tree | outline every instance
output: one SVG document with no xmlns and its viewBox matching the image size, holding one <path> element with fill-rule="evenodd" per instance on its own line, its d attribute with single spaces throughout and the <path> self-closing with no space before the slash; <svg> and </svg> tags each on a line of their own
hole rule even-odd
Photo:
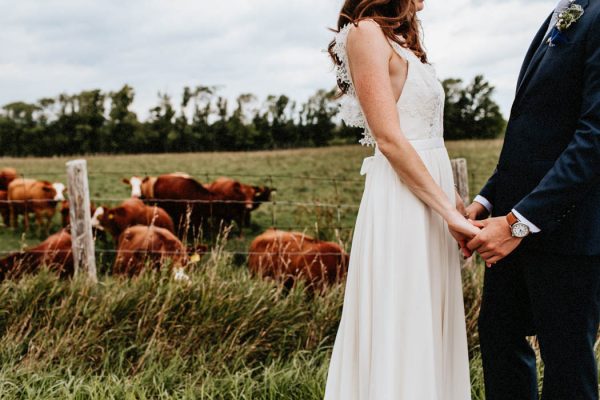
<svg viewBox="0 0 600 400">
<path fill-rule="evenodd" d="M 444 122 L 445 138 L 450 139 L 471 139 L 494 138 L 501 135 L 506 123 L 497 104 L 492 98 L 494 87 L 479 74 L 469 85 L 463 88 L 461 79 L 447 79 L 442 82 L 446 95 L 445 103 Z"/>
</svg>

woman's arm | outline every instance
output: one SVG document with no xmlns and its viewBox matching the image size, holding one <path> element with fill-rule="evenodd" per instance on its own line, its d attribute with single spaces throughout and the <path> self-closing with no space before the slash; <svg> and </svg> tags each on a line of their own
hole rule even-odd
<svg viewBox="0 0 600 400">
<path fill-rule="evenodd" d="M 453 229 L 465 234 L 475 234 L 480 230 L 473 226 L 457 211 L 455 202 L 450 200 L 440 186 L 435 182 L 418 154 L 402 132 L 390 75 L 390 61 L 395 53 L 380 27 L 373 21 L 365 20 L 359 22 L 359 26 L 351 28 L 347 43 L 349 66 L 358 99 L 368 124 L 380 150 L 388 160 L 401 179 L 417 197 L 443 217 Z M 406 79 L 408 64 L 404 59 L 404 70 L 401 79 Z"/>
</svg>

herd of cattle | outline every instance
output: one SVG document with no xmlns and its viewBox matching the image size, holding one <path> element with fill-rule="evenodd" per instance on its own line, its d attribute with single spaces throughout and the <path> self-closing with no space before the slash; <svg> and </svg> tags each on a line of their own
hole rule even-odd
<svg viewBox="0 0 600 400">
<path fill-rule="evenodd" d="M 135 276 L 145 268 L 158 269 L 165 265 L 170 265 L 176 279 L 188 279 L 184 271 L 208 251 L 208 246 L 202 244 L 190 249 L 183 244 L 189 233 L 234 222 L 241 234 L 244 227 L 249 226 L 251 212 L 270 199 L 275 188 L 248 185 L 227 177 L 221 177 L 208 184 L 202 184 L 186 173 L 177 172 L 153 177 L 131 177 L 122 181 L 131 187 L 131 196 L 116 207 L 91 205 L 92 224 L 94 231 L 110 234 L 116 243 L 116 255 L 111 273 L 118 275 Z M 44 264 L 64 277 L 71 276 L 74 271 L 69 224 L 69 204 L 65 196 L 66 187 L 63 183 L 21 178 L 14 168 L 0 168 L 0 216 L 5 224 L 16 230 L 22 215 L 24 230 L 30 229 L 30 214 L 34 215 L 38 231 L 48 233 L 56 211 L 60 207 L 63 228 L 36 246 L 0 259 L 0 280 L 33 272 Z M 337 243 L 321 241 L 302 233 L 269 228 L 253 240 L 249 247 L 248 267 L 251 274 L 277 280 L 289 288 L 300 278 L 312 289 L 322 289 L 343 279 L 348 269 L 348 255 Z"/>
</svg>

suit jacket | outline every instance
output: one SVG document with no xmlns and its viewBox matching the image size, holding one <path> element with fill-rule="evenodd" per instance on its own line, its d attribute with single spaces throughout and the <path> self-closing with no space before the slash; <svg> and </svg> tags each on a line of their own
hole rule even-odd
<svg viewBox="0 0 600 400">
<path fill-rule="evenodd" d="M 584 7 L 585 11 L 581 19 L 563 33 L 567 42 L 552 47 L 545 43 L 540 44 L 546 33 L 550 18 L 541 27 L 530 48 L 522 67 L 499 161 L 493 174 L 480 193 L 494 205 L 492 216 L 505 215 L 513 208 L 541 229 L 540 233 L 529 235 L 521 246 L 543 249 L 550 252 L 581 255 L 600 255 L 600 0 L 578 0 L 574 2 Z"/>
</svg>

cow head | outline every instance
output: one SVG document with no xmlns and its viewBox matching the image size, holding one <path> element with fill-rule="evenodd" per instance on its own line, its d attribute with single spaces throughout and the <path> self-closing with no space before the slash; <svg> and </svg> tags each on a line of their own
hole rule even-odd
<svg viewBox="0 0 600 400">
<path fill-rule="evenodd" d="M 105 211 L 104 207 L 100 206 L 95 210 L 93 216 L 92 214 L 91 223 L 93 228 L 100 230 L 104 230 L 104 227 L 101 225 L 100 220 Z"/>
<path fill-rule="evenodd" d="M 97 229 L 104 230 L 111 234 L 116 240 L 125 228 L 127 228 L 127 223 L 123 221 L 127 218 L 127 210 L 123 207 L 120 206 L 112 209 L 107 209 L 103 207 L 99 207 L 94 213 L 96 221 L 92 220 L 92 225 L 95 225 Z"/>
<path fill-rule="evenodd" d="M 254 195 L 253 202 L 253 209 L 258 208 L 262 202 L 271 201 L 271 194 L 276 192 L 276 189 L 265 186 L 253 186 Z"/>
<path fill-rule="evenodd" d="M 58 182 L 56 182 L 52 184 L 52 188 L 54 189 L 56 193 L 53 199 L 53 200 L 58 201 L 65 201 L 64 192 L 66 190 L 66 186 L 62 183 Z"/>
<path fill-rule="evenodd" d="M 125 178 L 123 179 L 123 183 L 124 183 L 131 186 L 131 197 L 141 198 L 142 196 L 142 178 L 141 178 L 137 176 L 133 176 L 129 179 Z"/>
</svg>

